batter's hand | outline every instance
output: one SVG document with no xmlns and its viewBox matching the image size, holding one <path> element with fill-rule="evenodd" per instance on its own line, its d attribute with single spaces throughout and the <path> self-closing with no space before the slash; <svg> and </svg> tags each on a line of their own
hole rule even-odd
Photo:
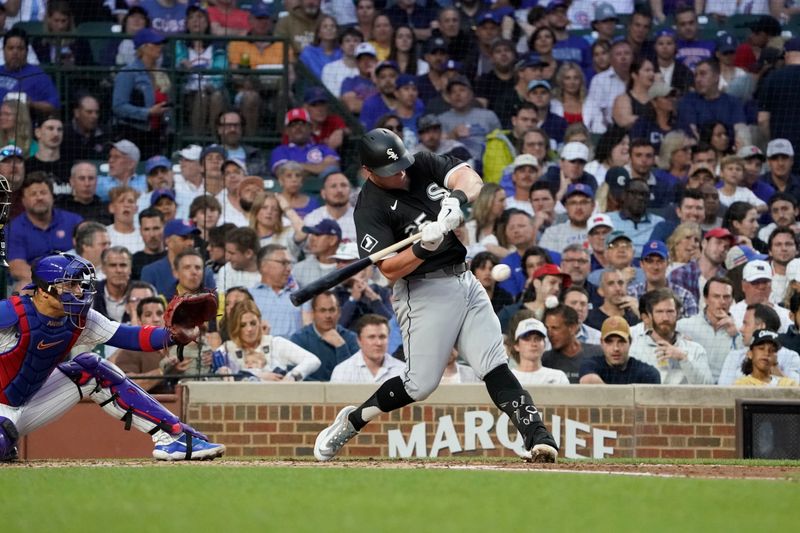
<svg viewBox="0 0 800 533">
<path fill-rule="evenodd" d="M 430 252 L 436 251 L 442 243 L 444 236 L 448 230 L 446 230 L 441 222 L 437 221 L 438 222 L 425 222 L 420 226 L 421 234 L 421 239 L 420 243 L 421 247 Z"/>
<path fill-rule="evenodd" d="M 453 231 L 460 225 L 463 220 L 463 215 L 460 202 L 457 198 L 451 196 L 444 199 L 441 203 L 441 208 L 437 217 L 437 222 L 441 223 L 447 231 Z"/>
</svg>

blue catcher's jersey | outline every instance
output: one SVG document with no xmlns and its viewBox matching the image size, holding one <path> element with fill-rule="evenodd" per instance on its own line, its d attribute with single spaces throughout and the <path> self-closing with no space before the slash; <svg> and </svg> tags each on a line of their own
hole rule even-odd
<svg viewBox="0 0 800 533">
<path fill-rule="evenodd" d="M 0 354 L 0 403 L 16 407 L 24 404 L 39 391 L 56 366 L 64 360 L 82 332 L 65 317 L 56 319 L 40 314 L 35 308 L 29 296 L 15 296 L 0 302 L 0 328 L 7 328 L 16 325 L 18 333 L 16 346 Z"/>
</svg>

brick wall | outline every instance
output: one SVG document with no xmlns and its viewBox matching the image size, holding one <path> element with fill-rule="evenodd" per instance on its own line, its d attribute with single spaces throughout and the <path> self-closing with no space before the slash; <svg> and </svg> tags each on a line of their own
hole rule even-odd
<svg viewBox="0 0 800 533">
<path fill-rule="evenodd" d="M 608 387 L 570 387 L 531 388 L 549 428 L 555 416 L 562 452 L 572 449 L 575 456 L 592 457 L 595 444 L 612 444 L 614 457 L 683 458 L 733 458 L 736 453 L 735 399 L 774 397 L 800 399 L 798 391 L 775 391 L 714 387 Z M 342 406 L 359 403 L 373 391 L 374 387 L 313 384 L 282 385 L 270 384 L 237 384 L 193 383 L 188 386 L 184 404 L 187 421 L 227 446 L 231 456 L 311 456 L 316 436 L 335 416 Z M 495 423 L 490 432 L 493 448 L 458 452 L 465 455 L 514 456 L 514 451 L 501 445 L 496 426 L 500 413 L 490 402 L 482 386 L 450 386 L 441 388 L 426 401 L 380 417 L 368 425 L 343 451 L 343 456 L 389 457 L 389 431 L 399 429 L 404 441 L 408 441 L 415 425 L 425 422 L 425 444 L 427 451 L 433 447 L 442 417 L 450 417 L 459 447 L 465 447 L 465 413 L 480 411 L 488 413 Z M 597 430 L 616 432 L 616 438 L 595 443 Z M 451 455 L 450 448 L 438 451 L 439 456 Z M 508 435 L 514 440 L 514 428 L 509 424 Z"/>
</svg>

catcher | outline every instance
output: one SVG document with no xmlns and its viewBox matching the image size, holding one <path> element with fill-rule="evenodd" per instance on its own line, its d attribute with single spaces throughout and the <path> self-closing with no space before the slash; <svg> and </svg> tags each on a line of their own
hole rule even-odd
<svg viewBox="0 0 800 533">
<path fill-rule="evenodd" d="M 149 326 L 137 327 L 122 325 L 107 318 L 91 308 L 95 292 L 95 271 L 93 265 L 81 258 L 66 254 L 56 254 L 37 259 L 32 268 L 32 282 L 23 290 L 33 290 L 33 295 L 14 296 L 0 302 L 0 461 L 14 460 L 17 456 L 16 444 L 19 438 L 58 418 L 85 396 L 90 397 L 108 413 L 124 422 L 126 431 L 132 426 L 151 435 L 155 445 L 152 456 L 159 460 L 196 460 L 213 459 L 224 454 L 225 446 L 209 442 L 206 436 L 184 423 L 133 382 L 115 365 L 88 351 L 65 361 L 73 347 L 91 347 L 103 343 L 128 350 L 153 351 L 175 344 L 181 345 L 193 341 L 200 333 L 200 327 L 216 314 L 216 296 L 209 292 L 173 298 L 165 316 L 166 328 Z"/>
</svg>

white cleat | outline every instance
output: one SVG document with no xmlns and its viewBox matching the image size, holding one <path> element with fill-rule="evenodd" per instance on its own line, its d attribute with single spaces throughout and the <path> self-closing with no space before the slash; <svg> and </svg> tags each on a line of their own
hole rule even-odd
<svg viewBox="0 0 800 533">
<path fill-rule="evenodd" d="M 347 406 L 340 411 L 332 424 L 320 432 L 315 442 L 314 451 L 315 458 L 319 461 L 328 461 L 334 458 L 341 448 L 352 438 L 359 433 L 353 426 L 348 417 L 351 412 L 355 411 L 356 406 Z"/>
<path fill-rule="evenodd" d="M 555 463 L 557 458 L 558 452 L 554 447 L 546 444 L 536 444 L 532 449 L 520 454 L 520 457 L 527 462 L 538 463 Z"/>
</svg>

